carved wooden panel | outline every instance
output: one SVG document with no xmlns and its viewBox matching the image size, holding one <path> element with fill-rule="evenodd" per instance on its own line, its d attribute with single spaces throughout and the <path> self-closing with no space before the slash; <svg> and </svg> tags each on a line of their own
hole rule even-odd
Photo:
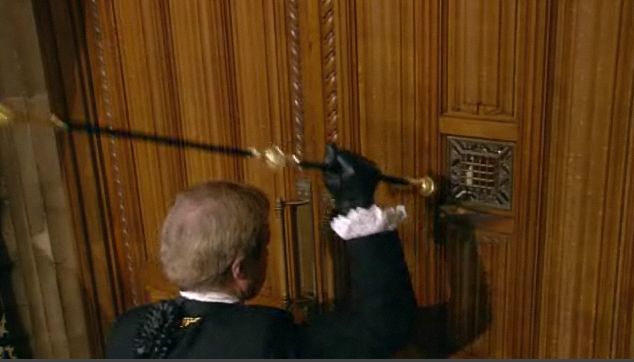
<svg viewBox="0 0 634 362">
<path fill-rule="evenodd" d="M 469 0 L 448 0 L 443 3 L 443 18 L 446 28 L 443 38 L 444 57 L 446 61 L 445 86 L 443 90 L 443 113 L 450 115 L 493 117 L 508 120 L 515 118 L 516 65 L 518 58 L 517 47 L 523 45 L 519 37 L 520 23 L 518 16 L 519 5 L 518 1 L 496 0 L 477 1 Z"/>
</svg>

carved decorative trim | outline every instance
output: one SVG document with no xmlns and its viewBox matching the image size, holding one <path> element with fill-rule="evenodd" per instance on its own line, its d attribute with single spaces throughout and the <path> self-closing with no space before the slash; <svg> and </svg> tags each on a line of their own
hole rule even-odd
<svg viewBox="0 0 634 362">
<path fill-rule="evenodd" d="M 449 180 L 449 197 L 453 200 L 502 209 L 510 209 L 512 200 L 513 152 L 514 147 L 512 143 L 504 143 L 477 139 L 453 137 L 449 136 L 447 140 L 448 144 Z"/>
<path fill-rule="evenodd" d="M 299 23 L 299 7 L 298 0 L 287 0 L 288 16 L 289 49 L 290 53 L 289 59 L 290 67 L 291 103 L 291 114 L 293 125 L 293 143 L 294 153 L 300 160 L 303 156 L 304 146 L 304 128 L 303 105 L 303 93 L 301 70 L 300 30 Z"/>
<path fill-rule="evenodd" d="M 324 103 L 326 119 L 326 142 L 336 142 L 338 138 L 338 110 L 337 79 L 336 44 L 335 21 L 335 13 L 333 0 L 320 0 L 321 32 L 322 60 Z"/>
<path fill-rule="evenodd" d="M 121 239 L 125 249 L 126 266 L 128 270 L 129 281 L 131 288 L 131 296 L 134 306 L 139 304 L 136 281 L 135 271 L 130 242 L 126 207 L 119 160 L 118 145 L 115 137 L 110 137 L 109 144 L 113 177 L 115 185 L 115 191 L 118 209 L 118 213 L 120 217 Z M 105 55 L 100 13 L 99 4 L 99 0 L 91 0 L 91 11 L 94 23 L 94 33 L 97 50 L 98 74 L 97 80 L 100 91 L 102 107 L 103 106 L 105 126 L 109 128 L 113 128 L 112 105 L 112 101 L 108 76 L 108 71 L 105 60 Z"/>
<path fill-rule="evenodd" d="M 337 89 L 337 66 L 335 10 L 336 1 L 330 0 L 319 0 L 319 20 L 321 48 L 321 62 L 324 122 L 324 129 L 325 143 L 336 143 L 339 139 L 339 112 L 338 105 L 339 99 Z M 327 189 L 322 189 L 319 195 L 319 208 L 320 212 L 319 223 L 319 229 L 321 241 L 318 245 L 319 277 L 321 282 L 318 299 L 322 304 L 322 308 L 327 309 L 333 306 L 330 302 L 344 293 L 336 287 L 344 281 L 340 274 L 342 250 L 337 247 L 338 243 L 331 242 L 337 237 L 330 227 L 334 201 Z"/>
</svg>

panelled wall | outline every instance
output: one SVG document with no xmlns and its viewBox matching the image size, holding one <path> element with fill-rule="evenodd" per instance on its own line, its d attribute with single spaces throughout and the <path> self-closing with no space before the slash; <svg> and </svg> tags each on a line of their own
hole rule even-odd
<svg viewBox="0 0 634 362">
<path fill-rule="evenodd" d="M 547 168 L 545 202 L 543 206 L 544 237 L 541 241 L 540 277 L 540 316 L 537 333 L 537 355 L 544 358 L 563 356 L 604 358 L 632 358 L 634 351 L 634 302 L 632 272 L 633 268 L 634 216 L 634 50 L 631 45 L 634 34 L 634 1 L 570 1 L 558 3 L 554 10 L 556 25 L 552 39 L 552 52 L 549 87 L 551 92 L 548 113 L 549 150 L 544 164 Z"/>
<path fill-rule="evenodd" d="M 277 145 L 307 159 L 321 159 L 325 142 L 335 142 L 375 160 L 387 174 L 434 177 L 442 189 L 428 200 L 411 190 L 380 186 L 379 203 L 406 205 L 409 217 L 400 230 L 420 309 L 417 335 L 402 356 L 522 357 L 632 357 L 634 285 L 628 276 L 634 261 L 632 246 L 634 135 L 632 107 L 634 56 L 628 46 L 634 30 L 632 0 L 531 1 L 527 0 L 74 0 L 52 2 L 34 1 L 47 61 L 53 109 L 61 115 L 84 122 L 245 147 Z M 304 295 L 326 305 L 343 294 L 340 251 L 327 229 L 329 199 L 315 172 L 274 172 L 257 162 L 139 143 L 74 135 L 60 138 L 84 274 L 96 354 L 111 320 L 128 307 L 175 294 L 160 272 L 157 237 L 164 214 L 175 194 L 186 186 L 208 179 L 228 179 L 251 183 L 263 189 L 271 198 L 272 247 L 266 286 L 257 302 L 282 306 Z M 289 248 L 303 257 L 289 258 Z"/>
</svg>

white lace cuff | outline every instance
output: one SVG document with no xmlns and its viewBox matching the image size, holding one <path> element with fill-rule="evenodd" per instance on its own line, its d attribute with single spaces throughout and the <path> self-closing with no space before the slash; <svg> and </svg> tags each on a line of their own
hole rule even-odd
<svg viewBox="0 0 634 362">
<path fill-rule="evenodd" d="M 384 210 L 375 205 L 367 209 L 359 208 L 350 210 L 346 216 L 340 215 L 334 218 L 331 222 L 331 227 L 342 239 L 347 240 L 374 234 L 395 229 L 407 216 L 404 206 L 400 205 L 395 208 L 388 208 Z"/>
</svg>

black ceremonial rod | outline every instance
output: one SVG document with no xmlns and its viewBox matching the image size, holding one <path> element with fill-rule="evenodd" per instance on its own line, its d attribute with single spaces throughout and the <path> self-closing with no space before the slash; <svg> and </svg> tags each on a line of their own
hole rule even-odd
<svg viewBox="0 0 634 362">
<path fill-rule="evenodd" d="M 143 132 L 123 130 L 102 127 L 86 124 L 80 124 L 63 120 L 63 128 L 70 132 L 78 131 L 99 136 L 103 134 L 123 139 L 140 140 L 165 145 L 177 147 L 197 149 L 209 152 L 241 156 L 246 157 L 254 157 L 255 155 L 252 150 L 229 146 L 216 145 L 208 143 L 186 140 L 175 137 L 159 136 Z M 306 169 L 315 169 L 326 170 L 328 165 L 318 162 L 300 160 L 297 165 Z M 409 185 L 411 182 L 404 178 L 382 174 L 380 180 L 393 184 L 402 185 Z"/>
<path fill-rule="evenodd" d="M 143 132 L 106 128 L 94 125 L 69 121 L 63 121 L 52 113 L 46 124 L 55 126 L 68 132 L 81 132 L 98 136 L 105 135 L 125 139 L 146 141 L 173 147 L 197 149 L 203 151 L 245 157 L 250 157 L 264 160 L 268 166 L 279 169 L 290 164 L 301 168 L 327 170 L 328 166 L 324 163 L 300 160 L 294 155 L 287 155 L 275 145 L 261 150 L 250 148 L 246 149 L 232 146 L 216 145 L 208 143 L 182 139 L 175 137 L 160 136 Z M 435 183 L 431 177 L 427 176 L 418 179 L 392 176 L 381 174 L 380 180 L 391 184 L 402 185 L 411 185 L 417 187 L 421 195 L 426 196 L 432 195 L 436 188 Z M 30 118 L 18 117 L 10 107 L 0 103 L 0 127 L 18 123 L 38 124 L 42 121 L 34 121 Z"/>
<path fill-rule="evenodd" d="M 381 174 L 379 177 L 380 180 L 391 184 L 400 185 L 410 185 L 411 181 L 405 178 Z M 299 166 L 303 168 L 310 169 L 316 169 L 325 170 L 329 167 L 326 164 L 317 162 L 307 161 L 299 161 Z"/>
<path fill-rule="evenodd" d="M 78 131 L 99 136 L 103 134 L 123 139 L 138 140 L 146 141 L 169 146 L 184 148 L 189 148 L 201 150 L 209 152 L 227 154 L 248 157 L 254 157 L 253 151 L 236 147 L 228 146 L 215 145 L 207 143 L 181 139 L 176 137 L 172 137 L 160 136 L 143 132 L 123 130 L 107 128 L 85 124 L 80 124 L 66 121 L 62 121 L 61 127 L 70 132 Z"/>
</svg>

